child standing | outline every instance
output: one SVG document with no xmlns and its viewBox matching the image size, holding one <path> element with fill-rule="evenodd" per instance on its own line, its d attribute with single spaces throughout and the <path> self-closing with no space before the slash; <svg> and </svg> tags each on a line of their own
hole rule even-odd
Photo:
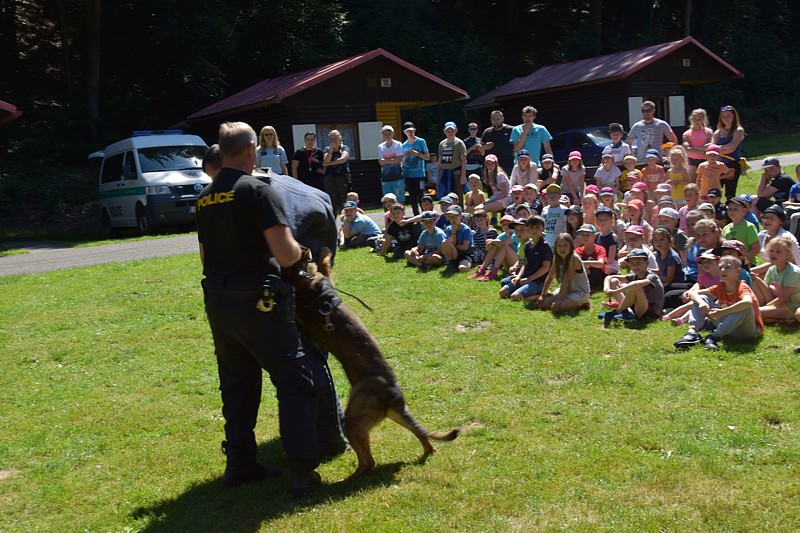
<svg viewBox="0 0 800 533">
<path fill-rule="evenodd" d="M 680 207 L 684 202 L 684 196 L 683 191 L 685 186 L 691 182 L 691 177 L 687 167 L 687 158 L 686 153 L 682 146 L 676 146 L 670 151 L 669 156 L 670 166 L 668 174 L 669 181 L 671 185 L 671 196 L 676 207 Z"/>
<path fill-rule="evenodd" d="M 444 232 L 435 225 L 437 216 L 435 212 L 431 211 L 426 211 L 421 214 L 421 222 L 424 230 L 420 235 L 417 242 L 417 246 L 405 252 L 405 258 L 409 264 L 428 270 L 432 267 L 442 264 L 443 260 L 443 255 L 441 249 L 446 237 Z"/>
<path fill-rule="evenodd" d="M 633 154 L 630 145 L 622 141 L 623 133 L 623 129 L 621 124 L 617 123 L 610 123 L 608 127 L 609 133 L 612 143 L 604 148 L 604 152 L 607 151 L 612 154 L 613 160 L 613 164 L 622 170 L 624 166 L 624 159 Z"/>
<path fill-rule="evenodd" d="M 649 193 L 655 193 L 657 186 L 661 183 L 667 183 L 667 177 L 666 172 L 663 166 L 659 164 L 660 160 L 659 150 L 653 149 L 649 149 L 646 153 L 646 158 L 647 164 L 641 171 L 643 178 L 643 182 L 646 183 Z"/>
<path fill-rule="evenodd" d="M 751 339 L 762 335 L 764 324 L 755 296 L 747 284 L 739 279 L 742 263 L 734 257 L 724 257 L 719 260 L 720 283 L 709 288 L 689 292 L 689 298 L 693 304 L 690 314 L 689 331 L 673 344 L 676 348 L 684 349 L 703 342 L 707 350 L 719 350 L 719 340 L 728 337 L 743 339 Z M 715 329 L 704 341 L 698 332 L 705 323 L 707 317 Z"/>
<path fill-rule="evenodd" d="M 583 197 L 584 191 L 586 169 L 582 161 L 582 157 L 580 151 L 572 151 L 569 155 L 568 163 L 566 167 L 562 169 L 562 188 L 569 197 L 571 202 L 576 203 Z"/>
<path fill-rule="evenodd" d="M 767 250 L 771 264 L 764 278 L 765 282 L 771 290 L 772 299 L 759 309 L 765 322 L 770 323 L 789 320 L 800 321 L 800 267 L 791 262 L 792 254 L 792 242 L 787 236 L 772 238 L 767 245 Z"/>
<path fill-rule="evenodd" d="M 590 288 L 586 267 L 575 253 L 574 240 L 568 233 L 561 233 L 556 240 L 554 261 L 547 276 L 542 289 L 542 297 L 539 301 L 539 307 L 543 309 L 549 309 L 555 314 L 576 309 L 589 309 Z M 552 294 L 548 293 L 550 288 L 556 279 L 560 287 Z"/>
<path fill-rule="evenodd" d="M 541 216 L 533 215 L 524 222 L 518 221 L 514 223 L 514 228 L 521 243 L 525 242 L 524 246 L 520 245 L 523 251 L 524 257 L 516 273 L 502 280 L 502 288 L 499 293 L 501 298 L 509 298 L 516 300 L 532 301 L 539 298 L 553 260 L 553 251 L 544 238 L 545 221 Z"/>
<path fill-rule="evenodd" d="M 545 222 L 545 239 L 551 247 L 555 242 L 556 236 L 564 231 L 566 227 L 566 208 L 560 204 L 561 190 L 559 185 L 553 183 L 547 186 L 545 195 L 547 203 L 542 212 L 542 217 Z"/>
<path fill-rule="evenodd" d="M 720 152 L 719 146 L 712 144 L 706 149 L 706 156 L 707 160 L 701 163 L 697 168 L 697 184 L 699 188 L 701 201 L 706 201 L 708 197 L 708 192 L 712 189 L 721 189 L 721 180 L 726 177 L 730 169 L 723 163 L 719 162 Z"/>
<path fill-rule="evenodd" d="M 426 186 L 428 190 L 435 189 L 437 183 L 439 167 L 438 162 L 438 153 L 430 153 L 430 157 L 429 161 L 425 165 L 426 177 Z"/>
<path fill-rule="evenodd" d="M 606 278 L 604 285 L 604 291 L 607 296 L 615 299 L 619 302 L 619 306 L 599 315 L 604 321 L 604 327 L 610 327 L 611 321 L 617 318 L 624 320 L 633 320 L 651 317 L 657 318 L 660 316 L 664 301 L 664 290 L 661 281 L 657 275 L 648 271 L 648 255 L 646 251 L 639 248 L 630 251 L 627 258 L 630 265 L 631 273 L 627 275 L 613 275 Z"/>
</svg>

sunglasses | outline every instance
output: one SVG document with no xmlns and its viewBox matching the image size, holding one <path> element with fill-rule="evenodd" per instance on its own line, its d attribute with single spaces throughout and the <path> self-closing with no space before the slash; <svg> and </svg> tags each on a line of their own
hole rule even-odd
<svg viewBox="0 0 800 533">
<path fill-rule="evenodd" d="M 650 108 L 652 109 L 642 109 L 641 112 L 644 113 L 650 113 L 654 112 L 654 109 Z"/>
<path fill-rule="evenodd" d="M 732 111 L 734 110 L 733 106 L 728 105 L 720 108 L 720 111 Z"/>
<path fill-rule="evenodd" d="M 477 131 L 477 128 L 468 128 L 469 131 Z"/>
</svg>

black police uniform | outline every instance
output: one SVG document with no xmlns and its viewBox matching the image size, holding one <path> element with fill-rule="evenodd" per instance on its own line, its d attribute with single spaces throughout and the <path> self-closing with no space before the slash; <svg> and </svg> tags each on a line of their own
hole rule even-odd
<svg viewBox="0 0 800 533">
<path fill-rule="evenodd" d="M 231 168 L 223 168 L 214 182 L 201 193 L 197 203 L 198 240 L 204 248 L 204 289 L 206 310 L 215 345 L 225 421 L 226 448 L 228 466 L 256 466 L 256 444 L 254 432 L 262 389 L 262 368 L 268 372 L 277 392 L 281 439 L 288 462 L 314 469 L 320 463 L 316 429 L 319 384 L 325 379 L 320 358 L 307 356 L 294 322 L 293 295 L 275 299 L 275 307 L 269 312 L 259 311 L 257 307 L 265 277 L 277 278 L 279 267 L 268 247 L 263 231 L 276 225 L 288 225 L 279 197 L 270 185 Z M 282 287 L 279 281 L 272 287 L 277 294 L 292 288 L 286 284 Z"/>
</svg>

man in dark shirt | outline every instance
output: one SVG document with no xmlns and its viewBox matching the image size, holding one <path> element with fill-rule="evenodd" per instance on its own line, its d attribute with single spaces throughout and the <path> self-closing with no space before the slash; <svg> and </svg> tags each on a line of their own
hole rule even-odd
<svg viewBox="0 0 800 533">
<path fill-rule="evenodd" d="M 482 155 L 494 154 L 498 159 L 499 166 L 505 170 L 509 176 L 513 167 L 514 159 L 513 145 L 510 140 L 510 138 L 513 127 L 504 123 L 504 115 L 500 110 L 496 110 L 491 113 L 490 118 L 492 126 L 485 129 L 480 138 L 481 139 L 480 146 Z"/>
<path fill-rule="evenodd" d="M 782 172 L 779 160 L 774 157 L 769 157 L 764 160 L 763 167 L 763 173 L 757 186 L 758 200 L 756 206 L 759 212 L 764 212 L 768 206 L 775 204 L 779 205 L 788 200 L 791 187 L 795 184 L 794 180 L 787 174 Z"/>
<path fill-rule="evenodd" d="M 279 470 L 262 466 L 256 462 L 257 447 L 254 433 L 262 389 L 262 369 L 267 370 L 277 391 L 281 439 L 291 472 L 290 486 L 293 496 L 302 496 L 312 491 L 321 481 L 314 469 L 319 465 L 319 451 L 315 426 L 320 384 L 325 378 L 319 358 L 307 356 L 294 321 L 292 288 L 277 276 L 281 267 L 291 266 L 301 258 L 301 250 L 291 233 L 279 196 L 272 186 L 249 175 L 255 164 L 256 133 L 245 123 L 225 123 L 220 127 L 219 140 L 222 168 L 212 183 L 201 194 L 197 203 L 197 220 L 200 257 L 203 264 L 205 307 L 215 346 L 220 383 L 226 439 L 222 444 L 228 459 L 223 482 L 230 487 L 280 474 Z"/>
</svg>

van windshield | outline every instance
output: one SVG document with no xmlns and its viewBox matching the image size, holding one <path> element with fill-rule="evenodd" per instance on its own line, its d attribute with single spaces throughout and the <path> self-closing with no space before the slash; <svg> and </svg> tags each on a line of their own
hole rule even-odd
<svg viewBox="0 0 800 533">
<path fill-rule="evenodd" d="M 203 146 L 174 146 L 172 147 L 164 147 L 142 148 L 138 150 L 141 173 L 163 171 L 192 170 L 201 168 L 202 160 L 207 148 Z"/>
</svg>

